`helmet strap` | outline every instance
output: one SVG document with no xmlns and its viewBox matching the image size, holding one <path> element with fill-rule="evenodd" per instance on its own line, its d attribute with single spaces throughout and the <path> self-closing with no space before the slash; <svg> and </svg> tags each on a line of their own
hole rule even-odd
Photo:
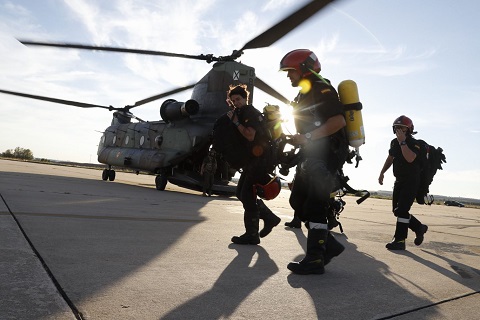
<svg viewBox="0 0 480 320">
<path fill-rule="evenodd" d="M 311 69 L 308 69 L 308 70 L 322 81 L 326 84 L 330 85 L 331 84 L 327 82 L 329 81 L 327 81 L 318 73 Z"/>
</svg>

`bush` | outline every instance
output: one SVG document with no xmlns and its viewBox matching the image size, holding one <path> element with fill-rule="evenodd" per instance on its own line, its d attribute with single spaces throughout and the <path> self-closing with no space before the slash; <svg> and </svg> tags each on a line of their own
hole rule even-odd
<svg viewBox="0 0 480 320">
<path fill-rule="evenodd" d="M 33 153 L 30 149 L 26 149 L 18 147 L 16 147 L 15 150 L 9 149 L 4 152 L 0 154 L 0 156 L 8 158 L 13 158 L 25 160 L 30 160 L 34 159 Z"/>
</svg>

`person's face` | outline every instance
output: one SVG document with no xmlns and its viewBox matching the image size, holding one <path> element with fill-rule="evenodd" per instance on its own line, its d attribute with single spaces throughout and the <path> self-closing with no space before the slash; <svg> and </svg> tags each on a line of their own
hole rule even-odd
<svg viewBox="0 0 480 320">
<path fill-rule="evenodd" d="M 408 128 L 404 126 L 394 126 L 395 131 L 400 131 L 406 134 L 408 130 Z"/>
<path fill-rule="evenodd" d="M 230 96 L 230 100 L 233 104 L 235 108 L 240 108 L 246 105 L 246 99 L 244 98 L 240 95 L 235 94 Z"/>
<path fill-rule="evenodd" d="M 289 69 L 287 73 L 287 76 L 290 80 L 293 87 L 297 87 L 298 86 L 301 79 L 302 78 L 300 73 L 297 70 L 293 69 Z"/>
</svg>

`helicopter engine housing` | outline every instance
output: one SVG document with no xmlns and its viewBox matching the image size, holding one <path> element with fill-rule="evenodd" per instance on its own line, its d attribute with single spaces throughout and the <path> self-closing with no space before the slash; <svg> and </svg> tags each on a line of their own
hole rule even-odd
<svg viewBox="0 0 480 320">
<path fill-rule="evenodd" d="M 179 120 L 190 117 L 191 115 L 195 115 L 199 110 L 199 106 L 198 102 L 192 99 L 189 100 L 184 103 L 183 102 L 179 102 L 173 99 L 168 99 L 161 104 L 160 111 L 160 115 L 162 119 L 166 122 L 170 122 Z"/>
</svg>

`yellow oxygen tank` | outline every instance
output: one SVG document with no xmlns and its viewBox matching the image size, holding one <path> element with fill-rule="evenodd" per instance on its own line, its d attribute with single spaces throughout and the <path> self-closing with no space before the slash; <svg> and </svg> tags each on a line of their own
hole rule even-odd
<svg viewBox="0 0 480 320">
<path fill-rule="evenodd" d="M 357 158 L 357 167 L 358 165 L 358 161 L 362 159 L 359 155 L 359 147 L 365 143 L 365 135 L 362 116 L 362 105 L 359 98 L 357 84 L 352 80 L 343 80 L 338 86 L 338 92 L 340 100 L 343 103 L 344 107 L 346 122 L 346 131 L 349 144 L 356 150 Z"/>
<path fill-rule="evenodd" d="M 352 80 L 343 80 L 338 86 L 338 90 L 340 101 L 344 104 L 345 116 L 347 124 L 346 125 L 346 129 L 350 146 L 358 148 L 365 143 L 365 135 L 364 131 L 362 115 L 361 111 L 362 109 L 362 105 L 359 99 L 358 90 L 356 83 Z"/>
</svg>

